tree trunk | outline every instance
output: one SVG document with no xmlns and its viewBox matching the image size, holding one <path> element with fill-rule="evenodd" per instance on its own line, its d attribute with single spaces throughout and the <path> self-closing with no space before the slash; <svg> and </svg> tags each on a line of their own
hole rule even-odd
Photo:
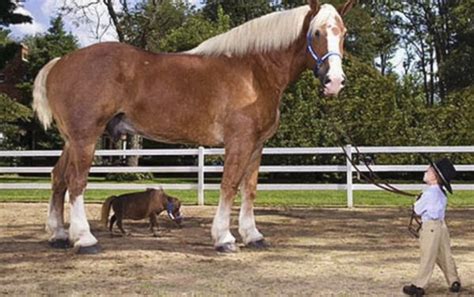
<svg viewBox="0 0 474 297">
<path fill-rule="evenodd" d="M 125 40 L 124 36 L 123 31 L 119 22 L 118 16 L 113 6 L 113 1 L 111 0 L 103 0 L 103 2 L 106 6 L 110 17 L 113 24 L 114 24 L 118 38 L 120 42 L 124 42 Z M 126 0 L 125 2 L 125 6 L 123 3 L 122 5 L 126 7 Z"/>
<path fill-rule="evenodd" d="M 135 150 L 137 149 L 141 149 L 142 147 L 142 137 L 138 135 L 129 135 L 128 137 L 129 149 Z M 138 166 L 139 160 L 139 156 L 128 156 L 127 161 L 127 166 L 135 167 Z"/>
</svg>

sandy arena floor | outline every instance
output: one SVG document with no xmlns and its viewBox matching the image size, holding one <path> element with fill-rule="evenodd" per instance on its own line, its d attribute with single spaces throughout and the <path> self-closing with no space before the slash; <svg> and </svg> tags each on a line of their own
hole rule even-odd
<svg viewBox="0 0 474 297">
<path fill-rule="evenodd" d="M 254 251 L 242 247 L 239 253 L 228 255 L 219 254 L 213 250 L 210 238 L 210 227 L 215 207 L 184 207 L 184 229 L 176 229 L 163 214 L 159 219 L 161 236 L 157 238 L 151 236 L 146 221 L 132 222 L 126 221 L 123 226 L 133 234 L 129 237 L 112 237 L 99 224 L 100 204 L 86 205 L 93 232 L 99 240 L 103 251 L 97 255 L 75 255 L 71 251 L 50 249 L 47 244 L 47 235 L 44 229 L 47 205 L 39 203 L 34 204 L 4 203 L 0 206 L 0 294 L 20 296 L 43 295 L 79 296 L 100 295 L 220 296 L 225 295 L 250 296 L 404 296 L 400 289 L 416 274 L 419 258 L 417 241 L 411 237 L 406 229 L 409 216 L 409 209 L 303 209 L 257 208 L 257 225 L 273 247 L 264 251 Z M 474 209 L 455 210 L 450 208 L 447 213 L 453 252 L 463 284 L 463 291 L 459 294 L 450 294 L 440 269 L 436 269 L 427 292 L 430 296 L 474 296 Z M 237 229 L 237 209 L 233 211 L 232 233 L 239 239 Z"/>
</svg>

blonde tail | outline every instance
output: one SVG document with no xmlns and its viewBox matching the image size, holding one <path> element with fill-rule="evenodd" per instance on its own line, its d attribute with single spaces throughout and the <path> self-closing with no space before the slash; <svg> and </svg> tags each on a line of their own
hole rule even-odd
<svg viewBox="0 0 474 297">
<path fill-rule="evenodd" d="M 109 196 L 104 202 L 102 206 L 101 213 L 101 222 L 106 229 L 107 227 L 109 216 L 111 205 L 113 201 L 118 196 Z"/>
<path fill-rule="evenodd" d="M 53 67 L 61 58 L 55 58 L 45 65 L 40 71 L 36 77 L 34 82 L 33 97 L 33 101 L 32 106 L 44 128 L 46 130 L 50 127 L 53 119 L 52 113 L 48 102 L 46 86 L 47 78 L 50 71 Z"/>
</svg>

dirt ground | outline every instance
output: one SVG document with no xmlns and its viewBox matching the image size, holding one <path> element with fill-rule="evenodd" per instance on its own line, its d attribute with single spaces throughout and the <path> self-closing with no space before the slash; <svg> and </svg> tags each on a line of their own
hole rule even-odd
<svg viewBox="0 0 474 297">
<path fill-rule="evenodd" d="M 113 237 L 99 225 L 99 204 L 88 204 L 87 210 L 93 232 L 98 238 L 103 251 L 97 255 L 75 255 L 69 250 L 53 250 L 48 247 L 44 226 L 47 204 L 33 204 L 8 203 L 0 205 L 0 295 L 63 295 L 67 296 L 106 295 L 215 296 L 229 295 L 246 296 L 368 296 L 403 296 L 401 289 L 416 274 L 419 258 L 417 241 L 410 237 L 406 229 L 409 209 L 309 209 L 257 208 L 257 225 L 273 247 L 264 251 L 248 250 L 241 245 L 240 253 L 225 255 L 214 252 L 210 238 L 210 229 L 215 207 L 184 207 L 185 220 L 183 229 L 176 229 L 165 216 L 160 216 L 160 238 L 151 237 L 146 221 L 133 222 L 127 221 L 123 224 L 133 235 L 125 237 Z M 449 209 L 448 216 L 453 252 L 464 289 L 460 294 L 450 294 L 441 272 L 436 268 L 427 292 L 431 296 L 474 296 L 474 209 L 455 210 Z M 232 233 L 239 239 L 237 229 L 237 209 L 233 211 Z"/>
</svg>

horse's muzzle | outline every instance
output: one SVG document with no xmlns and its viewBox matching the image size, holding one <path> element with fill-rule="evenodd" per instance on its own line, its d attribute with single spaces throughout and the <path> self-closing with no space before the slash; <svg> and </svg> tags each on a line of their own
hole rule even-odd
<svg viewBox="0 0 474 297">
<path fill-rule="evenodd" d="M 324 89 L 323 92 L 325 96 L 337 96 L 342 89 L 345 85 L 346 79 L 345 81 L 345 76 L 337 76 L 330 78 L 329 76 L 325 76 L 323 80 Z"/>
</svg>

